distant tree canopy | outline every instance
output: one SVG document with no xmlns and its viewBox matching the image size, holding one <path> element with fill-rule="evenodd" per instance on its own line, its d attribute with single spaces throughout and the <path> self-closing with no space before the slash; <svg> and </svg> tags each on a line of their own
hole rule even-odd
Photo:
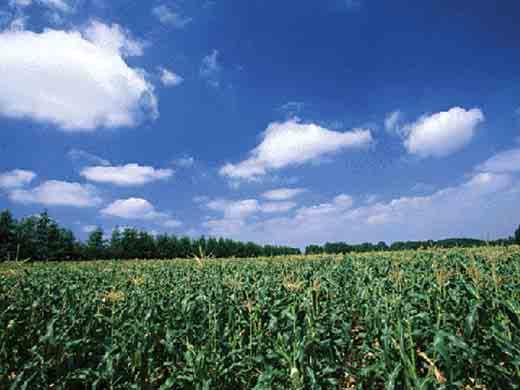
<svg viewBox="0 0 520 390">
<path fill-rule="evenodd" d="M 53 260 L 136 259 L 151 259 L 192 258 L 194 255 L 219 258 L 230 257 L 252 257 L 301 254 L 300 250 L 296 248 L 268 245 L 263 246 L 250 242 L 245 243 L 229 239 L 201 237 L 197 239 L 164 234 L 154 236 L 145 231 L 141 231 L 132 228 L 114 229 L 108 239 L 100 228 L 96 229 L 90 233 L 88 239 L 84 243 L 76 239 L 72 231 L 61 227 L 44 212 L 39 215 L 16 220 L 8 210 L 0 212 L 0 261 L 17 259 L 22 260 L 29 259 L 33 261 Z"/>
<path fill-rule="evenodd" d="M 435 241 L 431 240 L 423 241 L 410 241 L 402 242 L 398 241 L 393 243 L 389 246 L 384 242 L 379 242 L 378 244 L 366 243 L 354 245 L 350 245 L 344 242 L 328 243 L 322 246 L 316 245 L 310 245 L 306 247 L 305 254 L 319 254 L 323 253 L 328 254 L 353 253 L 379 251 L 388 250 L 392 251 L 407 250 L 414 250 L 422 248 L 444 248 L 467 247 L 475 247 L 489 245 L 510 245 L 514 243 L 520 243 L 520 227 L 515 233 L 515 240 L 513 237 L 489 241 L 467 238 L 452 238 Z"/>
<path fill-rule="evenodd" d="M 10 211 L 6 210 L 0 213 L 0 261 L 17 259 L 22 260 L 42 261 L 46 260 L 149 259 L 191 258 L 198 256 L 221 258 L 236 257 L 253 257 L 301 254 L 299 249 L 290 247 L 269 245 L 259 245 L 252 242 L 242 242 L 229 239 L 209 237 L 192 238 L 184 236 L 178 237 L 174 235 L 162 234 L 156 236 L 133 228 L 114 229 L 108 238 L 99 227 L 91 232 L 85 242 L 78 241 L 71 230 L 61 227 L 46 212 L 17 220 L 12 215 Z M 414 249 L 433 247 L 447 248 L 492 245 L 510 245 L 514 243 L 520 244 L 520 225 L 511 238 L 488 241 L 466 238 L 458 238 L 439 240 L 396 242 L 389 245 L 382 241 L 376 244 L 366 243 L 354 245 L 343 242 L 327 243 L 323 245 L 310 245 L 306 247 L 305 254 L 336 254 L 343 253 Z"/>
</svg>

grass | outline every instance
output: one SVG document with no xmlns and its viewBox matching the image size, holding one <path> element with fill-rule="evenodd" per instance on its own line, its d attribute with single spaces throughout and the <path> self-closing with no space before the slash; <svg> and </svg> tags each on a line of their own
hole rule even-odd
<svg viewBox="0 0 520 390">
<path fill-rule="evenodd" d="M 478 389 L 515 388 L 520 386 L 520 247 L 501 248 L 489 247 L 477 249 L 434 250 L 371 253 L 358 255 L 215 260 L 125 261 L 0 265 L 0 388 L 51 388 L 168 389 L 172 388 L 209 389 L 365 388 L 370 389 Z"/>
</svg>

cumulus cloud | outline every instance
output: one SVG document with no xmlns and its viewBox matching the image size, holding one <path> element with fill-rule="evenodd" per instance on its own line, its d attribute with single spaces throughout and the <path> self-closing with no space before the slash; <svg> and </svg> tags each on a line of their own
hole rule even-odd
<svg viewBox="0 0 520 390">
<path fill-rule="evenodd" d="M 152 8 L 152 14 L 163 24 L 171 26 L 175 28 L 181 29 L 185 27 L 194 19 L 182 16 L 179 12 L 165 5 L 160 5 Z"/>
<path fill-rule="evenodd" d="M 26 170 L 16 169 L 11 171 L 0 173 L 0 189 L 11 189 L 23 187 L 27 185 L 37 176 L 34 172 Z"/>
<path fill-rule="evenodd" d="M 108 25 L 95 20 L 87 26 L 83 32 L 84 37 L 98 48 L 103 49 L 110 53 L 118 54 L 124 57 L 139 56 L 143 56 L 145 43 L 134 39 L 129 31 L 116 24 Z"/>
<path fill-rule="evenodd" d="M 478 125 L 484 121 L 484 115 L 481 110 L 476 108 L 468 110 L 458 107 L 454 107 L 449 110 L 422 117 L 417 121 L 404 127 L 407 135 L 404 144 L 408 152 L 423 158 L 428 157 L 443 157 L 461 149 L 470 142 L 474 135 Z"/>
<path fill-rule="evenodd" d="M 216 88 L 220 86 L 220 80 L 221 66 L 218 59 L 219 54 L 218 50 L 214 49 L 213 51 L 202 59 L 202 61 L 199 72 L 201 77 L 206 80 L 208 84 Z"/>
<path fill-rule="evenodd" d="M 157 210 L 154 205 L 147 200 L 142 198 L 135 198 L 131 197 L 126 199 L 119 199 L 111 203 L 100 211 L 103 216 L 110 217 L 115 217 L 125 219 L 147 221 L 157 224 L 169 229 L 173 229 L 182 226 L 182 222 L 174 218 L 167 212 L 162 212 Z"/>
<path fill-rule="evenodd" d="M 119 199 L 113 202 L 101 210 L 101 213 L 106 216 L 112 216 L 126 219 L 147 220 L 151 220 L 159 218 L 164 218 L 168 216 L 168 214 L 157 211 L 151 203 L 145 199 L 139 198 L 130 198 L 126 199 Z"/>
<path fill-rule="evenodd" d="M 169 87 L 171 87 L 179 85 L 183 82 L 183 78 L 175 73 L 165 68 L 161 67 L 159 67 L 159 73 L 160 79 L 163 85 Z"/>
<path fill-rule="evenodd" d="M 155 118 L 158 114 L 157 102 L 152 85 L 146 80 L 144 71 L 129 67 L 125 61 L 125 57 L 143 54 L 143 45 L 129 36 L 128 32 L 115 24 L 110 26 L 94 21 L 81 31 L 74 30 L 66 31 L 47 29 L 40 33 L 23 30 L 19 31 L 7 30 L 0 33 L 0 73 L 10 75 L 0 79 L 0 115 L 15 118 L 28 118 L 39 121 L 52 123 L 66 131 L 93 130 L 100 127 L 112 128 L 134 126 L 145 117 Z"/>
<path fill-rule="evenodd" d="M 91 181 L 103 183 L 109 183 L 120 186 L 138 186 L 146 184 L 150 182 L 161 180 L 165 180 L 171 177 L 174 172 L 172 169 L 157 169 L 150 166 L 141 166 L 135 163 L 118 166 L 94 166 L 85 168 L 81 172 L 82 176 Z"/>
<path fill-rule="evenodd" d="M 269 171 L 290 166 L 300 165 L 340 150 L 362 148 L 372 143 L 372 136 L 370 130 L 361 129 L 345 132 L 333 131 L 312 123 L 306 124 L 293 119 L 282 123 L 278 122 L 271 123 L 263 134 L 262 142 L 250 152 L 249 158 L 237 164 L 227 164 L 220 169 L 220 174 L 233 179 L 240 179 L 253 180 L 264 175 Z"/>
<path fill-rule="evenodd" d="M 38 186 L 31 189 L 14 189 L 9 194 L 9 198 L 14 202 L 25 204 L 40 204 L 50 206 L 93 207 L 99 205 L 102 200 L 97 194 L 95 187 L 78 183 L 69 182 L 54 180 L 50 180 L 44 182 Z"/>
<path fill-rule="evenodd" d="M 278 189 L 274 189 L 263 193 L 262 196 L 267 199 L 272 200 L 286 200 L 291 199 L 302 193 L 307 190 L 303 188 L 280 188 Z"/>
</svg>

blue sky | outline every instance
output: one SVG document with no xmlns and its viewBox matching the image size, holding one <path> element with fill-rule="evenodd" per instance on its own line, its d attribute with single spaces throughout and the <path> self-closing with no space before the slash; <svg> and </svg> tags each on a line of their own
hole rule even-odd
<svg viewBox="0 0 520 390">
<path fill-rule="evenodd" d="M 520 77 L 518 72 L 520 32 L 516 22 L 520 4 L 515 1 L 402 1 L 384 2 L 372 0 L 268 1 L 7 0 L 0 8 L 0 208 L 10 208 L 18 218 L 45 210 L 83 238 L 96 225 L 109 232 L 116 226 L 133 226 L 155 232 L 196 235 L 215 235 L 259 242 L 301 246 L 329 241 L 372 242 L 470 236 L 487 239 L 510 235 L 520 221 Z"/>
</svg>

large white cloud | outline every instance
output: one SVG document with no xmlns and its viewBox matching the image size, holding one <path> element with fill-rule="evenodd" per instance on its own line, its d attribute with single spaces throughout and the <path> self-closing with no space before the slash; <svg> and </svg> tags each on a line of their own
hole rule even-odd
<svg viewBox="0 0 520 390">
<path fill-rule="evenodd" d="M 106 207 L 101 210 L 101 214 L 105 216 L 115 217 L 124 219 L 150 221 L 161 225 L 167 228 L 175 228 L 181 226 L 181 222 L 171 217 L 169 213 L 156 210 L 155 206 L 144 198 L 133 198 L 119 199 L 111 203 Z"/>
<path fill-rule="evenodd" d="M 0 78 L 0 115 L 15 118 L 29 118 L 39 121 L 52 123 L 67 131 L 93 130 L 99 127 L 112 127 L 135 126 L 144 116 L 155 118 L 157 114 L 157 101 L 151 84 L 146 81 L 144 70 L 128 67 L 124 57 L 143 54 L 142 44 L 130 38 L 127 32 L 117 25 L 110 26 L 93 21 L 82 31 L 66 31 L 47 29 L 40 33 L 22 30 L 18 31 L 7 30 L 0 33 L 0 74 L 10 76 Z"/>
<path fill-rule="evenodd" d="M 167 216 L 167 214 L 157 211 L 151 203 L 145 199 L 139 198 L 129 198 L 127 199 L 120 199 L 113 202 L 103 209 L 101 211 L 102 215 L 118 217 L 126 219 L 141 219 L 143 220 L 161 218 Z"/>
<path fill-rule="evenodd" d="M 256 148 L 251 151 L 249 158 L 237 164 L 227 164 L 220 169 L 220 174 L 233 179 L 254 179 L 266 174 L 270 170 L 278 169 L 290 166 L 299 165 L 316 159 L 324 155 L 346 149 L 365 147 L 372 142 L 371 130 L 358 129 L 347 132 L 341 132 L 333 131 L 312 123 L 308 124 L 301 123 L 296 120 L 290 120 L 282 123 L 278 122 L 270 124 L 263 134 L 263 140 Z"/>
<path fill-rule="evenodd" d="M 16 169 L 11 171 L 0 173 L 0 188 L 4 189 L 8 189 L 19 188 L 29 184 L 36 176 L 34 172 L 26 170 Z"/>
<path fill-rule="evenodd" d="M 98 195 L 94 186 L 77 183 L 53 180 L 49 180 L 44 182 L 38 186 L 31 189 L 14 189 L 9 193 L 9 197 L 12 201 L 25 204 L 40 204 L 50 206 L 93 207 L 99 205 L 102 200 Z"/>
<path fill-rule="evenodd" d="M 150 182 L 160 180 L 165 180 L 171 177 L 174 172 L 172 169 L 156 169 L 150 166 L 141 166 L 135 163 L 118 166 L 94 166 L 85 168 L 81 172 L 82 176 L 91 181 L 103 183 L 111 183 L 120 186 L 126 186 L 143 185 Z"/>
<path fill-rule="evenodd" d="M 454 107 L 447 111 L 433 114 L 428 116 L 424 116 L 414 123 L 405 126 L 404 131 L 407 135 L 404 144 L 408 152 L 423 158 L 426 157 L 444 157 L 460 149 L 469 143 L 474 136 L 477 126 L 485 120 L 484 115 L 481 110 L 476 108 L 468 110 L 458 107 Z"/>
</svg>

